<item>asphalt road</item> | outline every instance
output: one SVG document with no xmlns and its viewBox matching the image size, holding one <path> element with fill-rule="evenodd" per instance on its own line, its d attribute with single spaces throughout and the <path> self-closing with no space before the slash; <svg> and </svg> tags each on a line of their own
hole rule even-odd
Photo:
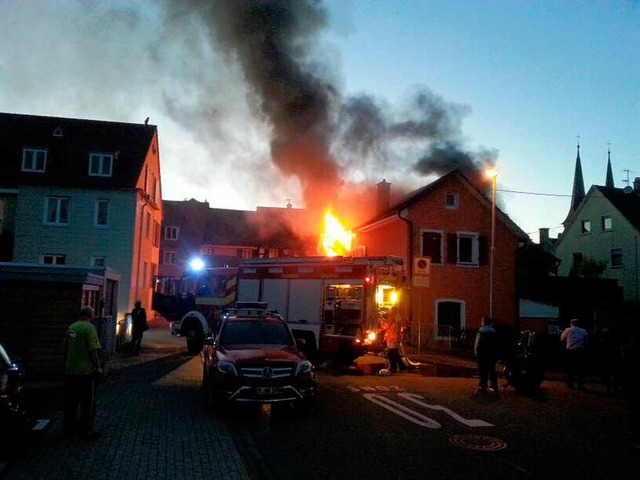
<svg viewBox="0 0 640 480">
<path fill-rule="evenodd" d="M 287 407 L 235 408 L 212 414 L 205 410 L 199 389 L 201 373 L 200 359 L 185 354 L 184 340 L 169 336 L 163 324 L 145 335 L 146 348 L 142 356 L 119 356 L 109 380 L 98 388 L 98 426 L 104 437 L 94 442 L 67 441 L 62 436 L 61 415 L 53 408 L 50 426 L 6 473 L 8 479 L 138 478 L 315 479 L 411 479 L 468 478 L 473 479 L 586 478 L 640 479 L 640 453 L 629 449 L 624 402 L 595 389 L 589 392 L 571 391 L 561 382 L 544 382 L 540 397 L 530 399 L 506 389 L 497 395 L 475 394 L 477 379 L 433 377 L 412 373 L 386 377 L 357 375 L 352 371 L 319 371 L 320 393 L 312 413 L 297 412 Z"/>
</svg>

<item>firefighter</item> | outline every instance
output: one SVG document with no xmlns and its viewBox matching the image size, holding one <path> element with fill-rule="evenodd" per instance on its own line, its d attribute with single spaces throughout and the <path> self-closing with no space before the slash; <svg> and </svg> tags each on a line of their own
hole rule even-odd
<svg viewBox="0 0 640 480">
<path fill-rule="evenodd" d="M 391 373 L 397 373 L 398 371 L 405 370 L 406 367 L 399 353 L 401 338 L 402 318 L 400 315 L 397 306 L 393 306 L 390 310 L 388 319 L 383 320 L 383 327 L 385 330 L 385 339 L 387 347 L 389 366 Z"/>
</svg>

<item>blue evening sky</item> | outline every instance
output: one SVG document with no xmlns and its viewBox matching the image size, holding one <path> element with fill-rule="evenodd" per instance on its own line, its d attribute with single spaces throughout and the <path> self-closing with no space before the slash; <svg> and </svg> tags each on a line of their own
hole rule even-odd
<svg viewBox="0 0 640 480">
<path fill-rule="evenodd" d="M 338 39 L 346 88 L 350 93 L 366 91 L 392 99 L 400 97 L 414 84 L 424 85 L 448 101 L 468 105 L 471 109 L 461 128 L 471 145 L 480 145 L 498 150 L 498 190 L 571 195 L 576 153 L 577 135 L 580 135 L 581 157 L 586 190 L 593 184 L 604 185 L 609 144 L 615 185 L 622 188 L 624 179 L 640 176 L 640 3 L 628 1 L 479 1 L 475 0 L 411 1 L 362 1 L 346 2 L 336 0 L 329 3 L 337 15 L 350 17 Z M 500 192 L 501 206 L 527 233 L 533 234 L 541 227 L 551 227 L 551 236 L 557 236 L 569 207 L 569 198 Z"/>
</svg>

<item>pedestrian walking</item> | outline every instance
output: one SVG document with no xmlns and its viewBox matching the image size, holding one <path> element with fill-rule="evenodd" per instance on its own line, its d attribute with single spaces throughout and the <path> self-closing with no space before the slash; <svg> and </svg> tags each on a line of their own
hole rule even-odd
<svg viewBox="0 0 640 480">
<path fill-rule="evenodd" d="M 573 388 L 576 383 L 579 390 L 584 390 L 586 352 L 588 336 L 586 331 L 579 326 L 579 320 L 574 318 L 570 322 L 570 327 L 566 328 L 561 334 L 561 341 L 566 343 L 566 349 L 567 383 L 569 388 Z"/>
<path fill-rule="evenodd" d="M 94 324 L 95 316 L 93 308 L 89 306 L 83 306 L 80 311 L 78 320 L 69 326 L 65 340 L 65 387 L 64 410 L 64 431 L 67 436 L 77 435 L 85 439 L 97 438 L 100 434 L 94 430 L 95 402 L 95 376 L 102 373 L 99 357 L 99 351 L 101 347 Z"/>
<path fill-rule="evenodd" d="M 631 337 L 630 342 L 621 348 L 622 365 L 621 376 L 624 397 L 627 405 L 632 446 L 635 450 L 640 450 L 640 349 L 638 343 L 638 334 L 636 331 Z"/>
<path fill-rule="evenodd" d="M 401 338 L 402 318 L 399 313 L 397 306 L 393 306 L 390 310 L 388 319 L 383 322 L 383 327 L 385 331 L 385 340 L 387 347 L 389 366 L 391 373 L 397 373 L 398 371 L 405 370 L 406 367 L 399 353 Z"/>
<path fill-rule="evenodd" d="M 132 350 L 135 355 L 140 355 L 143 334 L 148 328 L 146 313 L 145 309 L 142 306 L 142 301 L 136 300 L 134 308 L 131 313 L 132 323 Z"/>
<path fill-rule="evenodd" d="M 494 328 L 492 318 L 485 315 L 482 319 L 481 326 L 476 335 L 474 349 L 477 360 L 480 379 L 477 391 L 483 393 L 486 391 L 489 382 L 491 386 L 490 392 L 498 393 L 498 384 L 497 379 L 496 364 L 498 356 L 498 340 L 496 332 Z"/>
</svg>

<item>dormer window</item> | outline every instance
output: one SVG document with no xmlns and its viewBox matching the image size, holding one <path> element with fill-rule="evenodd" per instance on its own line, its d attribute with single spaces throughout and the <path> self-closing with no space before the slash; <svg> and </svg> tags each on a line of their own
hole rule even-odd
<svg viewBox="0 0 640 480">
<path fill-rule="evenodd" d="M 23 148 L 22 165 L 22 171 L 27 172 L 45 172 L 47 155 L 47 150 L 40 148 Z"/>
<path fill-rule="evenodd" d="M 113 154 L 103 153 L 90 153 L 89 158 L 89 176 L 112 177 L 113 158 Z"/>
</svg>

